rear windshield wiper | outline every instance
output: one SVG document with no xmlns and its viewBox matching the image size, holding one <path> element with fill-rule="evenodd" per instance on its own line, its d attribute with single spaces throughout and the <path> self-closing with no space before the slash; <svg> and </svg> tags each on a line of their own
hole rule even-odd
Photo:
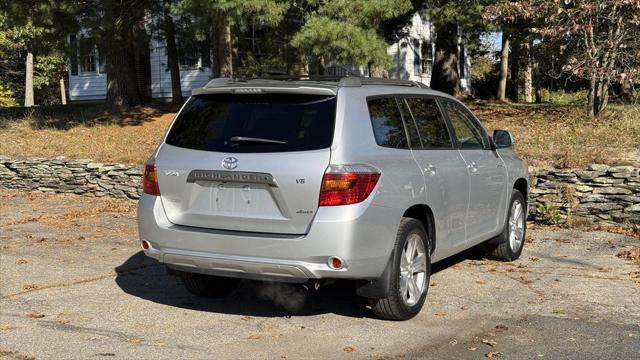
<svg viewBox="0 0 640 360">
<path fill-rule="evenodd" d="M 261 138 L 252 137 L 234 136 L 229 139 L 230 142 L 235 143 L 258 143 L 279 144 L 286 144 L 286 142 L 277 140 Z"/>
</svg>

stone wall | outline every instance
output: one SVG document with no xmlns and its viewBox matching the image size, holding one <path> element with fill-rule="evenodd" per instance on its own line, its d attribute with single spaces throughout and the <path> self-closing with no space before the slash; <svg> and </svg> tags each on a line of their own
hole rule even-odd
<svg viewBox="0 0 640 360">
<path fill-rule="evenodd" d="M 572 221 L 581 219 L 594 223 L 622 223 L 629 222 L 640 223 L 640 182 L 639 169 L 631 166 L 618 166 L 612 167 L 601 164 L 591 164 L 586 170 L 554 169 L 539 171 L 531 174 L 532 179 L 530 195 L 532 214 L 535 210 L 535 218 L 544 222 L 563 222 L 568 220 Z"/>
<path fill-rule="evenodd" d="M 537 220 L 545 222 L 563 222 L 569 219 L 582 219 L 594 223 L 618 223 L 631 222 L 640 223 L 640 169 L 629 166 L 610 167 L 606 165 L 592 164 L 586 170 L 554 169 L 532 172 L 531 177 L 531 212 Z M 16 160 L 0 156 L 0 188 L 18 189 L 57 193 L 70 193 L 93 196 L 107 196 L 117 198 L 134 200 L 139 198 L 141 191 L 142 166 L 136 165 L 111 164 L 97 163 L 90 160 L 70 160 L 65 158 Z"/>
<path fill-rule="evenodd" d="M 105 196 L 123 199 L 138 199 L 141 192 L 141 180 L 143 173 L 143 168 L 138 165 L 108 164 L 92 162 L 91 160 L 71 160 L 63 158 L 49 159 L 14 160 L 4 157 L 0 157 L 0 188 L 32 190 L 55 193 L 70 193 L 100 197 Z"/>
</svg>

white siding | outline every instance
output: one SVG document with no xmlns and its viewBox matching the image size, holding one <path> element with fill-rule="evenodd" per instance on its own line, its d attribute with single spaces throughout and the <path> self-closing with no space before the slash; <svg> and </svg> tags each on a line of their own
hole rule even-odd
<svg viewBox="0 0 640 360">
<path fill-rule="evenodd" d="M 388 47 L 387 53 L 392 57 L 392 65 L 389 71 L 389 77 L 394 78 L 422 82 L 429 85 L 431 76 L 430 72 L 422 73 L 421 66 L 421 48 L 427 46 L 432 47 L 432 27 L 430 22 L 419 13 L 417 11 L 413 16 L 410 24 L 405 29 L 407 32 L 407 36 Z M 417 59 L 418 63 L 414 63 Z"/>
<path fill-rule="evenodd" d="M 168 63 L 165 49 L 164 41 L 151 40 L 151 52 L 150 56 L 151 68 L 151 90 L 153 98 L 169 98 L 172 96 L 170 71 L 168 69 Z M 211 79 L 212 75 L 210 67 L 192 70 L 181 70 L 180 73 L 182 93 L 183 96 L 190 96 L 192 89 L 202 87 Z"/>
<path fill-rule="evenodd" d="M 69 71 L 69 93 L 70 101 L 104 100 L 106 97 L 106 89 L 107 87 L 106 74 L 88 74 L 72 75 Z"/>
<path fill-rule="evenodd" d="M 388 47 L 387 52 L 392 58 L 392 65 L 389 71 L 389 77 L 394 78 L 421 82 L 429 86 L 431 79 L 431 69 L 428 69 L 423 73 L 420 66 L 415 63 L 416 55 L 420 57 L 422 48 L 430 46 L 432 54 L 435 41 L 435 34 L 432 23 L 423 15 L 417 12 L 413 16 L 409 25 L 405 28 L 407 35 Z M 458 61 L 464 62 L 465 73 L 461 80 L 461 86 L 465 91 L 469 91 L 470 87 L 471 60 L 466 55 Z M 420 63 L 421 58 L 417 58 Z"/>
</svg>

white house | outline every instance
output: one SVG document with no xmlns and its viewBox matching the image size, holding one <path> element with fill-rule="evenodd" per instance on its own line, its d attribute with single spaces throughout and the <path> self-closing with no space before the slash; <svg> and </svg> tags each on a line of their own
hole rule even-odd
<svg viewBox="0 0 640 360">
<path fill-rule="evenodd" d="M 424 14 L 416 12 L 402 33 L 406 34 L 388 47 L 388 53 L 392 58 L 393 65 L 389 71 L 389 77 L 422 82 L 428 85 L 430 81 L 434 55 L 434 34 L 433 27 Z M 68 42 L 77 48 L 77 58 L 69 60 L 69 93 L 71 101 L 99 101 L 106 99 L 106 75 L 104 67 L 104 58 L 100 55 L 97 47 L 90 43 L 90 39 L 81 33 L 68 35 Z M 141 54 L 136 54 L 136 69 L 144 74 L 143 78 L 148 79 L 144 85 L 148 96 L 157 99 L 167 99 L 172 97 L 171 81 L 164 41 L 157 36 L 151 36 L 148 49 L 136 49 Z M 192 89 L 204 86 L 213 76 L 206 51 L 196 46 L 179 51 L 180 76 L 183 96 L 189 96 Z M 326 71 L 330 75 L 346 76 L 351 75 L 368 76 L 368 67 L 350 64 L 329 64 Z M 465 55 L 464 46 L 459 45 L 459 70 L 463 89 L 468 92 L 470 83 L 470 59 Z"/>
</svg>

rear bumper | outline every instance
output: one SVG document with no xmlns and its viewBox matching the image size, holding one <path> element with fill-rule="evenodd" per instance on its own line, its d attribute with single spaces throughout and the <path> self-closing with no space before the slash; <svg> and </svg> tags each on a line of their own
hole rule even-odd
<svg viewBox="0 0 640 360">
<path fill-rule="evenodd" d="M 391 253 L 400 217 L 392 208 L 374 206 L 366 202 L 357 205 L 319 208 L 308 233 L 300 236 L 247 233 L 194 228 L 174 225 L 167 218 L 159 198 L 144 193 L 138 203 L 138 222 L 140 239 L 150 242 L 151 248 L 144 253 L 176 270 L 224 276 L 296 282 L 325 278 L 376 279 L 382 274 Z M 330 256 L 339 256 L 347 266 L 337 271 L 330 268 L 327 263 Z"/>
</svg>

